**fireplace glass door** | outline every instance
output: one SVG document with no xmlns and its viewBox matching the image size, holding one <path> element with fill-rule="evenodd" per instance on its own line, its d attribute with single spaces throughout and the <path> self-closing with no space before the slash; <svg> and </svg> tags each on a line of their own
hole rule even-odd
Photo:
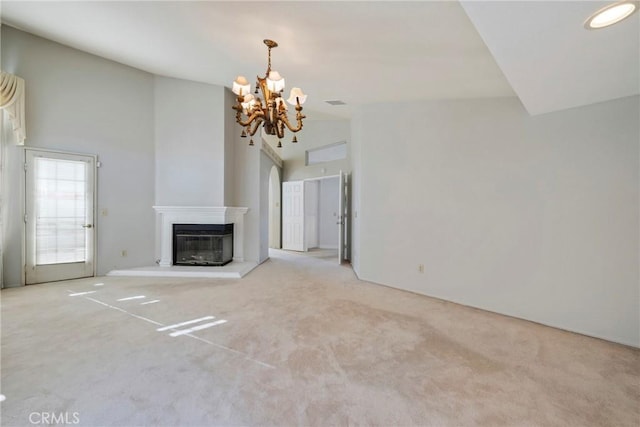
<svg viewBox="0 0 640 427">
<path fill-rule="evenodd" d="M 220 266 L 231 262 L 233 255 L 233 224 L 216 225 L 214 224 L 174 224 L 173 245 L 174 265 L 203 266 Z"/>
</svg>

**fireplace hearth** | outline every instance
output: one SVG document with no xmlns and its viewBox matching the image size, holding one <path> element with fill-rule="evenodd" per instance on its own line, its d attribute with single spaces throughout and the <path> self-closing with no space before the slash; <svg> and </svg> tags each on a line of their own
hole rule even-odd
<svg viewBox="0 0 640 427">
<path fill-rule="evenodd" d="M 173 223 L 173 265 L 181 266 L 222 266 L 227 264 L 233 260 L 233 244 L 234 240 L 233 235 L 234 224 L 177 224 Z"/>
</svg>

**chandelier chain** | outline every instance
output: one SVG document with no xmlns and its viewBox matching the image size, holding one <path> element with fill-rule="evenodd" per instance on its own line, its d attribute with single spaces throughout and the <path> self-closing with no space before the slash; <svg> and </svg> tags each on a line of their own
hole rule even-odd
<svg viewBox="0 0 640 427">
<path fill-rule="evenodd" d="M 271 69 L 271 49 L 272 49 L 269 45 L 268 50 L 268 60 L 267 77 Z"/>
</svg>

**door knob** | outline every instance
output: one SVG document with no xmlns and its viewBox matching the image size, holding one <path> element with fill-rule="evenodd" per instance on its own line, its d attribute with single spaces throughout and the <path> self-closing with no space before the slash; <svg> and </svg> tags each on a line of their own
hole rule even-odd
<svg viewBox="0 0 640 427">
<path fill-rule="evenodd" d="M 81 226 L 84 228 L 92 228 L 92 224 L 86 224 Z"/>
</svg>

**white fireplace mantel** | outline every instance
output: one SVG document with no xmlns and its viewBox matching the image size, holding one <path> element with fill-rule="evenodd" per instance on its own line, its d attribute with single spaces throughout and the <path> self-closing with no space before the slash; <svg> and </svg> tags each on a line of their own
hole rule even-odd
<svg viewBox="0 0 640 427">
<path fill-rule="evenodd" d="M 160 260 L 159 265 L 162 267 L 168 267 L 172 265 L 172 242 L 173 224 L 234 224 L 233 261 L 244 262 L 244 216 L 248 211 L 248 207 L 215 207 L 193 206 L 153 206 L 157 216 L 158 238 L 160 245 Z"/>
</svg>

